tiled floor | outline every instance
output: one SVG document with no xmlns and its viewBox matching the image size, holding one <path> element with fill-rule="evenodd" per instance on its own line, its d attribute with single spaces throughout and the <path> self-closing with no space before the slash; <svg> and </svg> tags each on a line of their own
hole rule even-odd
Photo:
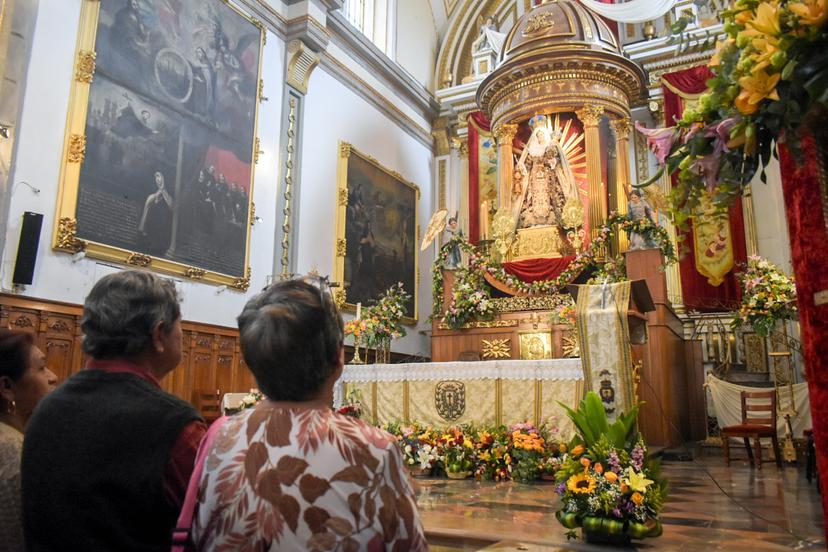
<svg viewBox="0 0 828 552">
<path fill-rule="evenodd" d="M 787 467 L 779 470 L 772 464 L 764 464 L 762 471 L 753 470 L 747 463 L 735 462 L 727 469 L 719 456 L 707 456 L 695 462 L 664 462 L 663 473 L 670 481 L 670 495 L 662 515 L 664 534 L 659 538 L 645 540 L 637 546 L 640 550 L 727 551 L 825 550 L 824 529 L 820 500 L 814 483 L 807 485 L 803 468 Z M 425 528 L 434 551 L 473 550 L 601 550 L 605 548 L 584 544 L 580 539 L 567 542 L 566 531 L 553 516 L 559 503 L 552 484 L 481 483 L 435 479 L 420 481 L 419 502 Z M 718 488 L 708 473 L 737 501 L 765 520 L 748 513 Z"/>
</svg>

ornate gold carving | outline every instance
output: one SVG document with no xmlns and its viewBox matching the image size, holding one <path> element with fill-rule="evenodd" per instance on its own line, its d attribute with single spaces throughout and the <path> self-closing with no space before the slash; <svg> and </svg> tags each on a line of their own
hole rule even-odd
<svg viewBox="0 0 828 552">
<path fill-rule="evenodd" d="M 127 264 L 144 268 L 150 266 L 152 259 L 150 256 L 135 252 L 130 253 L 125 262 Z"/>
<path fill-rule="evenodd" d="M 577 333 L 575 330 L 564 333 L 562 340 L 562 347 L 564 358 L 575 358 L 580 357 L 580 347 Z"/>
<path fill-rule="evenodd" d="M 296 119 L 296 107 L 297 103 L 295 98 L 291 97 L 289 103 L 288 123 L 285 168 L 285 187 L 284 192 L 285 202 L 283 211 L 284 217 L 282 226 L 281 255 L 281 275 L 282 280 L 286 280 L 289 275 L 289 265 L 291 217 L 292 209 L 293 179 L 293 156 L 295 151 Z"/>
<path fill-rule="evenodd" d="M 86 139 L 85 135 L 77 134 L 71 134 L 69 138 L 69 146 L 67 156 L 67 161 L 70 163 L 82 163 L 84 160 L 86 148 Z"/>
<path fill-rule="evenodd" d="M 748 372 L 768 373 L 768 369 L 766 343 L 764 338 L 756 334 L 744 334 L 743 338 L 745 354 L 746 367 Z"/>
<path fill-rule="evenodd" d="M 310 75 L 320 60 L 320 56 L 308 48 L 301 40 L 296 39 L 289 42 L 287 48 L 288 60 L 286 74 L 286 82 L 304 94 L 307 93 Z"/>
<path fill-rule="evenodd" d="M 347 206 L 348 203 L 349 191 L 347 188 L 338 188 L 338 206 Z"/>
<path fill-rule="evenodd" d="M 94 51 L 82 50 L 78 54 L 78 58 L 76 64 L 76 70 L 75 77 L 76 81 L 87 84 L 92 82 L 96 66 L 96 54 Z"/>
<path fill-rule="evenodd" d="M 532 16 L 528 19 L 528 23 L 521 33 L 526 36 L 536 33 L 544 29 L 554 26 L 554 19 L 552 13 L 546 12 Z"/>
<path fill-rule="evenodd" d="M 551 295 L 516 296 L 503 298 L 495 298 L 492 300 L 497 311 L 501 313 L 516 312 L 538 310 L 555 310 L 561 308 L 562 306 L 572 304 L 572 300 L 570 296 L 566 294 L 555 294 Z"/>
<path fill-rule="evenodd" d="M 440 159 L 438 162 L 438 210 L 446 209 L 446 188 L 447 184 L 446 179 L 447 167 L 447 163 L 445 159 Z"/>
<path fill-rule="evenodd" d="M 502 339 L 482 340 L 482 347 L 481 351 L 483 359 L 500 359 L 511 358 L 511 338 Z"/>
<path fill-rule="evenodd" d="M 336 243 L 336 255 L 339 257 L 345 257 L 347 249 L 347 240 L 344 238 L 339 238 Z"/>
<path fill-rule="evenodd" d="M 203 279 L 206 274 L 206 270 L 195 267 L 189 266 L 185 271 L 184 275 L 188 278 L 198 280 Z"/>
<path fill-rule="evenodd" d="M 470 322 L 456 329 L 474 329 L 497 328 L 515 327 L 518 326 L 518 321 L 513 319 L 508 320 L 500 319 L 489 321 L 482 321 Z M 439 324 L 438 328 L 442 330 L 449 330 L 453 329 L 443 322 Z"/>
<path fill-rule="evenodd" d="M 263 79 L 259 79 L 258 94 L 260 103 L 261 102 L 265 102 L 269 100 L 268 98 L 264 96 L 264 83 Z"/>
<path fill-rule="evenodd" d="M 255 225 L 256 220 L 255 213 L 255 203 L 251 201 L 250 206 L 249 224 L 251 227 Z"/>
<path fill-rule="evenodd" d="M 245 273 L 245 276 L 234 279 L 231 285 L 232 288 L 241 291 L 246 291 L 249 289 L 251 276 L 251 268 L 248 266 Z"/>
<path fill-rule="evenodd" d="M 585 128 L 590 127 L 597 127 L 604 113 L 604 107 L 592 105 L 588 105 L 580 109 L 575 112 L 578 119 L 583 122 Z"/>
<path fill-rule="evenodd" d="M 435 406 L 438 413 L 445 421 L 453 421 L 461 417 L 465 411 L 465 384 L 461 381 L 445 380 L 437 383 L 435 387 Z"/>
<path fill-rule="evenodd" d="M 628 139 L 631 131 L 632 125 L 631 121 L 629 117 L 624 117 L 617 119 L 612 119 L 610 123 L 615 134 L 617 140 L 624 140 Z"/>
<path fill-rule="evenodd" d="M 557 227 L 539 227 L 520 229 L 517 232 L 517 238 L 508 253 L 507 258 L 510 261 L 518 261 L 527 259 L 544 258 L 557 258 L 562 256 L 561 251 L 564 245 Z"/>
<path fill-rule="evenodd" d="M 77 227 L 77 223 L 75 219 L 64 217 L 59 220 L 58 225 L 57 241 L 55 245 L 56 249 L 74 253 L 82 252 L 86 247 L 86 243 L 76 237 Z"/>
<path fill-rule="evenodd" d="M 346 290 L 340 288 L 335 290 L 333 294 L 334 302 L 338 309 L 342 309 L 347 301 Z"/>
<path fill-rule="evenodd" d="M 529 333 L 522 333 L 519 335 L 520 343 L 520 358 L 526 360 L 535 360 L 548 359 L 552 358 L 551 332 L 531 332 Z"/>
<path fill-rule="evenodd" d="M 351 145 L 348 143 L 341 143 L 340 146 L 340 157 L 345 158 L 346 158 L 350 157 L 351 153 Z"/>
<path fill-rule="evenodd" d="M 634 145 L 636 160 L 636 175 L 639 182 L 643 182 L 649 178 L 649 165 L 648 150 L 645 136 L 642 134 L 637 132 L 633 134 L 634 138 Z"/>
<path fill-rule="evenodd" d="M 493 134 L 499 144 L 504 144 L 511 145 L 518 130 L 518 125 L 514 124 L 500 124 L 494 129 Z"/>
<path fill-rule="evenodd" d="M 264 154 L 264 150 L 262 150 L 261 145 L 261 141 L 259 137 L 256 137 L 254 141 L 254 153 L 253 158 L 254 164 L 258 164 L 259 159 L 260 155 Z"/>
</svg>

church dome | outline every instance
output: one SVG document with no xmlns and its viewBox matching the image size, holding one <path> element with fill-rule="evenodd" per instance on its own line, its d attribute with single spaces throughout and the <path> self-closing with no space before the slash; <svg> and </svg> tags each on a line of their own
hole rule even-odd
<svg viewBox="0 0 828 552">
<path fill-rule="evenodd" d="M 629 116 L 631 107 L 641 98 L 645 88 L 645 75 L 643 69 L 623 54 L 617 39 L 605 21 L 575 0 L 548 0 L 523 15 L 507 33 L 497 68 L 484 79 L 477 91 L 477 101 L 494 126 L 528 118 L 536 114 L 573 111 L 587 105 L 597 106 L 620 117 Z"/>
<path fill-rule="evenodd" d="M 593 49 L 602 50 L 620 55 L 621 51 L 616 37 L 605 21 L 576 1 L 564 0 L 552 0 L 542 4 L 524 14 L 511 29 L 505 40 L 505 46 L 501 53 L 501 61 L 518 59 L 523 55 L 536 54 L 539 44 L 546 48 L 569 49 Z"/>
</svg>

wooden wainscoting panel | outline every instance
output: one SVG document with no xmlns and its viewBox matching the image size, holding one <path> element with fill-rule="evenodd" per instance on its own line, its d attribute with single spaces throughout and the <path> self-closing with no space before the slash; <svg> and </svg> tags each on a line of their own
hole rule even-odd
<svg viewBox="0 0 828 552">
<path fill-rule="evenodd" d="M 246 392 L 256 386 L 254 378 L 245 365 L 240 351 L 237 329 L 185 321 L 181 323 L 184 334 L 182 342 L 182 360 L 178 367 L 161 381 L 162 388 L 171 393 L 194 404 L 198 392 Z M 0 293 L 0 326 L 32 333 L 38 345 L 45 352 L 50 367 L 56 374 L 61 382 L 80 370 L 87 362 L 82 350 L 82 334 L 80 324 L 83 306 Z"/>
</svg>

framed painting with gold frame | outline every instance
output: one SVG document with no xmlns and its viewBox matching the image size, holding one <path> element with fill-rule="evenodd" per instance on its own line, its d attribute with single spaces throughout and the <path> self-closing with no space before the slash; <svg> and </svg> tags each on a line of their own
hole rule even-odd
<svg viewBox="0 0 828 552">
<path fill-rule="evenodd" d="M 84 250 L 88 256 L 246 290 L 249 285 L 249 243 L 253 216 L 252 191 L 254 167 L 259 150 L 256 134 L 265 28 L 225 0 L 210 0 L 172 4 L 142 0 L 105 0 L 83 3 L 61 171 L 53 248 L 72 253 Z"/>
<path fill-rule="evenodd" d="M 419 222 L 418 217 L 419 188 L 396 172 L 383 167 L 376 159 L 355 149 L 348 143 L 340 141 L 337 180 L 336 233 L 334 257 L 334 279 L 342 284 L 337 293 L 337 302 L 343 310 L 354 311 L 357 303 L 369 305 L 391 286 L 401 281 L 411 297 L 405 308 L 404 322 L 414 324 L 418 317 L 417 303 Z"/>
</svg>

